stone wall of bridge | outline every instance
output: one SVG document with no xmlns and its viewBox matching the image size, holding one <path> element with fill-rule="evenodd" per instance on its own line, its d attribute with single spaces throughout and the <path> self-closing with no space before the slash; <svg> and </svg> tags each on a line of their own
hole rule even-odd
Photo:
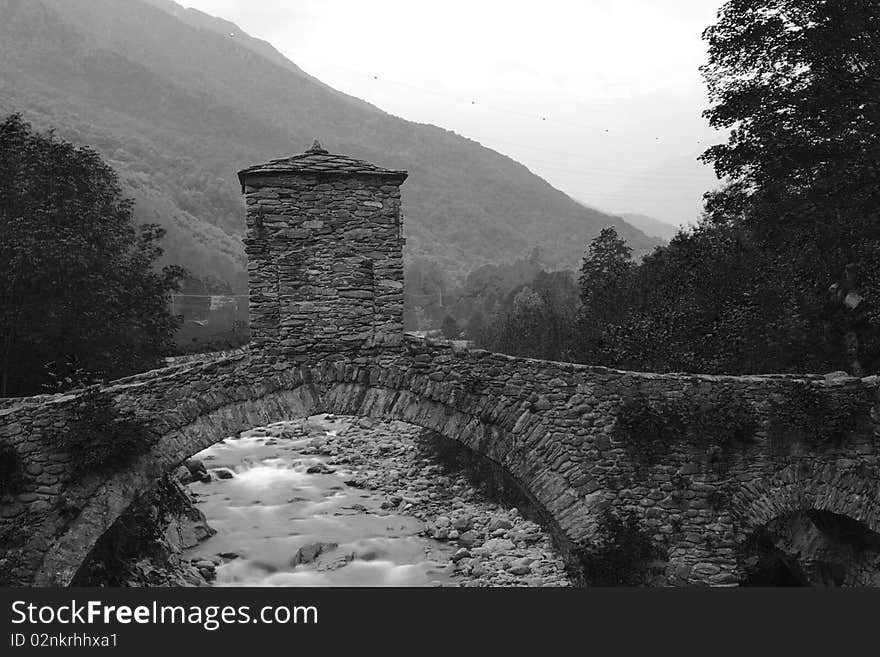
<svg viewBox="0 0 880 657">
<path fill-rule="evenodd" d="M 0 570 L 4 584 L 66 585 L 98 538 L 137 496 L 149 490 L 159 474 L 172 471 L 186 458 L 236 432 L 270 422 L 324 412 L 403 420 L 459 441 L 504 467 L 546 512 L 571 554 L 590 548 L 599 515 L 605 511 L 631 512 L 664 555 L 663 579 L 670 584 L 724 585 L 739 581 L 741 547 L 752 532 L 780 515 L 817 508 L 853 518 L 872 531 L 880 531 L 880 453 L 878 449 L 878 378 L 761 376 L 743 377 L 641 374 L 588 366 L 521 359 L 407 337 L 403 346 L 374 356 L 353 356 L 302 364 L 248 354 L 167 368 L 120 381 L 104 389 L 121 415 L 131 411 L 148 430 L 149 449 L 126 466 L 76 478 L 71 473 L 76 456 L 58 448 L 80 394 L 41 396 L 0 408 L 0 447 L 17 455 L 25 468 L 19 490 L 0 495 Z M 838 419 L 832 439 L 815 432 L 804 420 L 816 407 Z"/>
</svg>

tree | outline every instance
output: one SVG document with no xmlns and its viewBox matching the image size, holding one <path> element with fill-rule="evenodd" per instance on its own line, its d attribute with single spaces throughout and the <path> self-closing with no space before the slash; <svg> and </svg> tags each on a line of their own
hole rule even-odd
<svg viewBox="0 0 880 657">
<path fill-rule="evenodd" d="M 631 257 L 632 250 L 618 235 L 613 226 L 602 229 L 589 245 L 580 270 L 579 281 L 581 304 L 578 320 L 580 358 L 588 362 L 605 365 L 607 348 L 611 348 L 609 328 L 616 324 L 627 310 L 626 293 L 634 267 Z"/>
<path fill-rule="evenodd" d="M 477 338 L 483 347 L 513 355 L 552 360 L 571 360 L 578 297 L 572 271 L 538 272 L 528 284 L 518 286 L 509 292 L 497 313 L 484 325 Z"/>
<path fill-rule="evenodd" d="M 719 12 L 719 21 L 703 33 L 709 45 L 709 63 L 702 68 L 713 106 L 704 113 L 716 129 L 732 129 L 728 142 L 709 149 L 703 158 L 713 163 L 719 175 L 747 184 L 754 191 L 782 184 L 799 191 L 831 178 L 841 185 L 836 191 L 840 195 L 859 186 L 844 183 L 855 173 L 876 178 L 877 172 L 871 165 L 876 162 L 880 136 L 880 17 L 874 0 L 729 0 Z"/>
<path fill-rule="evenodd" d="M 585 309 L 589 308 L 590 313 L 614 305 L 614 297 L 622 288 L 634 265 L 631 258 L 632 250 L 623 239 L 620 239 L 614 227 L 610 226 L 602 229 L 597 237 L 593 239 L 588 248 L 580 270 L 579 284 L 581 291 L 581 299 Z"/>
<path fill-rule="evenodd" d="M 761 320 L 773 327 L 786 327 L 787 341 L 797 343 L 784 366 L 843 367 L 843 337 L 831 345 L 827 337 L 852 333 L 837 315 L 822 312 L 829 285 L 841 282 L 843 271 L 861 263 L 860 292 L 865 299 L 859 341 L 865 351 L 875 350 L 880 305 L 876 302 L 880 284 L 880 24 L 875 0 L 731 0 L 720 10 L 719 21 L 703 34 L 709 43 L 709 63 L 703 68 L 713 105 L 705 114 L 714 127 L 732 130 L 727 143 L 712 147 L 702 157 L 732 183 L 720 193 L 707 195 L 706 222 L 737 229 L 740 242 L 750 245 L 755 268 L 761 271 L 763 282 L 751 296 L 781 293 L 786 302 Z M 864 353 L 865 362 L 877 359 L 877 354 Z"/>
<path fill-rule="evenodd" d="M 157 270 L 155 264 L 162 252 L 158 244 L 164 232 L 154 224 L 132 225 L 132 202 L 122 196 L 117 174 L 91 149 L 70 144 L 50 133 L 38 134 L 15 113 L 0 123 L 0 268 L 4 273 L 0 289 L 0 395 L 29 394 L 125 375 L 151 367 L 170 349 L 177 321 L 169 312 L 169 295 L 185 274 L 178 266 Z"/>
</svg>

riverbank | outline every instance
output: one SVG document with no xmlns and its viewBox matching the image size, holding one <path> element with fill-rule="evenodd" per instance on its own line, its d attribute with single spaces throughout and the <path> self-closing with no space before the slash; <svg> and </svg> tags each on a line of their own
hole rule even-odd
<svg viewBox="0 0 880 657">
<path fill-rule="evenodd" d="M 216 533 L 207 523 L 205 517 L 196 506 L 194 497 L 176 473 L 162 478 L 151 493 L 136 501 L 113 525 L 98 542 L 71 583 L 75 586 L 106 587 L 189 587 L 209 585 L 214 571 L 193 563 L 183 554 Z M 186 481 L 191 480 L 187 473 Z"/>
<path fill-rule="evenodd" d="M 330 418 L 320 422 L 316 428 L 320 430 L 331 424 L 330 432 L 312 438 L 310 448 L 331 457 L 330 464 L 342 464 L 356 469 L 358 473 L 349 485 L 379 491 L 386 497 L 387 508 L 417 518 L 426 524 L 421 534 L 454 546 L 455 550 L 445 567 L 455 583 L 461 586 L 572 586 L 564 562 L 553 546 L 550 534 L 515 507 L 487 497 L 493 494 L 516 498 L 510 491 L 511 482 L 499 482 L 495 473 L 485 466 L 473 468 L 470 460 L 480 458 L 448 440 L 414 426 L 399 422 L 380 422 L 372 419 Z M 468 476 L 469 469 L 484 481 L 478 483 Z"/>
</svg>

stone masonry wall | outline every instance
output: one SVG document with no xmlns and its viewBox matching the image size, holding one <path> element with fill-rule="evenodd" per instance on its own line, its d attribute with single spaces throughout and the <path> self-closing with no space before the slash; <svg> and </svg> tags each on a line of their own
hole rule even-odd
<svg viewBox="0 0 880 657">
<path fill-rule="evenodd" d="M 246 248 L 250 283 L 250 311 L 253 348 L 301 361 L 356 351 L 366 352 L 399 343 L 403 333 L 403 265 L 400 229 L 400 181 L 381 176 L 302 173 L 279 175 L 251 175 L 246 178 L 247 226 Z"/>
<path fill-rule="evenodd" d="M 77 480 L 70 476 L 71 456 L 56 449 L 76 395 L 45 396 L 0 409 L 0 445 L 13 448 L 26 465 L 26 482 L 20 493 L 0 495 L 0 534 L 3 583 L 63 584 L 69 582 L 90 547 L 137 495 L 149 490 L 160 473 L 172 471 L 182 460 L 236 431 L 282 419 L 324 412 L 403 420 L 447 435 L 501 464 L 550 515 L 573 552 L 589 546 L 599 513 L 606 509 L 633 512 L 644 530 L 667 557 L 657 567 L 665 583 L 719 585 L 735 583 L 740 575 L 738 559 L 742 544 L 754 530 L 781 515 L 804 509 L 823 509 L 851 517 L 874 531 L 880 530 L 880 461 L 877 396 L 879 379 L 767 376 L 743 377 L 642 374 L 587 366 L 522 359 L 476 350 L 465 350 L 408 337 L 400 348 L 374 356 L 359 355 L 304 365 L 251 355 L 179 366 L 120 381 L 107 389 L 120 411 L 135 410 L 159 440 L 147 454 L 120 470 Z M 627 406 L 634 397 L 655 404 L 686 402 L 708 416 L 725 418 L 732 407 L 745 422 L 749 434 L 732 443 L 721 425 L 708 423 L 705 433 L 669 435 L 659 451 L 619 430 Z M 837 441 L 828 442 L 795 433 L 780 441 L 776 424 L 803 425 L 780 411 L 796 384 L 831 404 L 849 404 L 860 416 Z"/>
</svg>

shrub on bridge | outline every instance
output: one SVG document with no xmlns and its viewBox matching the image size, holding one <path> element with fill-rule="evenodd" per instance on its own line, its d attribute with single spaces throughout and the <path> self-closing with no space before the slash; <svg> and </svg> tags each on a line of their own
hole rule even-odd
<svg viewBox="0 0 880 657">
<path fill-rule="evenodd" d="M 639 392 L 624 399 L 619 410 L 614 428 L 614 435 L 637 461 L 645 465 L 652 465 L 669 452 L 673 444 L 680 443 L 711 451 L 710 460 L 717 466 L 724 466 L 732 450 L 746 445 L 754 439 L 758 424 L 751 406 L 746 402 L 735 398 L 725 399 L 723 403 L 713 402 L 699 402 L 691 399 L 653 400 Z"/>
<path fill-rule="evenodd" d="M 89 389 L 78 398 L 76 406 L 70 411 L 60 445 L 61 449 L 70 455 L 73 474 L 78 475 L 121 468 L 150 449 L 156 439 L 131 413 L 119 414 L 110 395 L 97 389 Z"/>
<path fill-rule="evenodd" d="M 634 586 L 643 584 L 647 566 L 651 560 L 664 557 L 661 551 L 652 541 L 649 535 L 642 529 L 636 516 L 631 512 L 616 512 L 606 508 L 600 515 L 591 546 L 580 553 L 580 559 L 586 583 L 591 586 Z"/>
<path fill-rule="evenodd" d="M 868 390 L 859 395 L 850 390 L 841 390 L 836 393 L 819 390 L 805 382 L 789 382 L 781 393 L 771 401 L 772 413 L 768 433 L 771 450 L 784 451 L 794 442 L 804 440 L 816 445 L 838 446 L 853 433 L 865 427 L 869 419 L 872 399 Z"/>
<path fill-rule="evenodd" d="M 670 446 L 684 435 L 684 420 L 675 404 L 652 400 L 642 394 L 636 394 L 624 399 L 618 412 L 613 434 L 638 461 L 647 464 L 653 464 L 664 454 L 668 452 Z"/>
</svg>

